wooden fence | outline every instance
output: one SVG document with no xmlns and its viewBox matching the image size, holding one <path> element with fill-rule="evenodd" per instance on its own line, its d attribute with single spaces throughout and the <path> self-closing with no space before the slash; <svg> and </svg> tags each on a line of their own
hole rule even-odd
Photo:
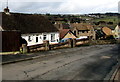
<svg viewBox="0 0 120 82">
<path fill-rule="evenodd" d="M 98 45 L 111 44 L 115 44 L 120 43 L 118 41 L 113 39 L 114 40 L 95 40 L 90 42 L 90 45 Z"/>
<path fill-rule="evenodd" d="M 21 35 L 19 31 L 0 31 L 0 37 L 1 41 L 0 39 L 1 43 L 0 44 L 2 44 L 1 47 L 0 51 L 3 52 L 8 52 L 15 51 L 19 51 L 19 47 L 21 46 L 20 43 L 20 39 Z M 1 51 L 1 49 L 2 49 L 2 50 Z"/>
<path fill-rule="evenodd" d="M 72 48 L 77 46 L 80 45 L 88 43 L 90 41 L 87 39 L 78 39 L 80 40 L 73 39 L 69 39 L 65 42 L 54 44 L 49 44 L 49 41 L 44 41 L 43 44 L 34 45 L 30 46 L 26 46 L 28 45 L 23 44 L 21 48 L 22 53 L 33 52 L 43 50 L 47 50 L 45 51 L 50 50 L 61 48 Z"/>
</svg>

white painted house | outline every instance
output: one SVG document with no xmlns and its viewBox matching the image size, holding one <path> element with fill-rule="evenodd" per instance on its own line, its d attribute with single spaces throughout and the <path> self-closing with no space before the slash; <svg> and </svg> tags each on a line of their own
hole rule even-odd
<svg viewBox="0 0 120 82">
<path fill-rule="evenodd" d="M 120 26 L 118 25 L 117 25 L 114 30 L 113 32 L 114 34 L 115 39 L 120 39 Z"/>
<path fill-rule="evenodd" d="M 9 15 L 3 12 L 1 12 L 2 16 L 2 25 L 0 25 L 0 31 L 20 31 L 21 33 L 22 40 L 25 40 L 20 42 L 23 44 L 25 43 L 29 46 L 43 43 L 44 40 L 50 40 L 48 41 L 52 44 L 60 42 L 59 41 L 59 32 L 56 27 L 55 28 L 53 24 L 52 26 L 52 22 L 51 24 L 48 19 L 43 16 L 35 14 L 28 14 L 14 13 L 10 13 Z"/>
<path fill-rule="evenodd" d="M 22 38 L 23 38 L 27 41 L 28 45 L 28 46 L 33 45 L 39 44 L 43 43 L 44 40 L 48 40 L 50 44 L 54 44 L 59 42 L 59 33 L 57 32 L 51 32 L 49 33 L 38 33 L 26 34 L 22 34 Z"/>
</svg>

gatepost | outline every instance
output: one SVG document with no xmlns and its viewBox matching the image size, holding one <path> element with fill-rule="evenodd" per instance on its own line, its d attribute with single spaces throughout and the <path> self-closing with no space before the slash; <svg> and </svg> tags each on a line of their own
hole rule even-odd
<svg viewBox="0 0 120 82">
<path fill-rule="evenodd" d="M 49 41 L 47 40 L 43 42 L 45 47 L 45 51 L 50 50 L 49 43 Z"/>
<path fill-rule="evenodd" d="M 72 48 L 75 47 L 76 43 L 76 41 L 72 39 L 68 39 L 68 47 Z"/>
<path fill-rule="evenodd" d="M 26 44 L 22 44 L 22 53 L 27 53 L 28 52 L 27 45 Z"/>
<path fill-rule="evenodd" d="M 72 46 L 73 48 L 76 47 L 76 39 L 72 39 L 73 41 L 72 40 L 73 44 Z"/>
</svg>

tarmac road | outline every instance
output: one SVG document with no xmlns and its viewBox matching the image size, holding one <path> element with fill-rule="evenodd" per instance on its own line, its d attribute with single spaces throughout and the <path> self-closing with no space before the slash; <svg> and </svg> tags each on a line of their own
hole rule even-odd
<svg viewBox="0 0 120 82">
<path fill-rule="evenodd" d="M 2 76 L 3 80 L 104 80 L 104 79 L 111 71 L 118 62 L 119 50 L 118 45 L 114 45 L 116 44 L 112 45 L 99 45 L 83 47 L 69 48 L 65 49 L 61 49 L 49 51 L 50 54 L 51 53 L 56 53 L 61 52 L 60 54 L 52 56 L 45 57 L 37 59 L 20 62 L 9 64 L 3 65 L 2 68 L 3 75 Z M 48 52 L 46 53 L 43 54 L 48 54 Z"/>
</svg>

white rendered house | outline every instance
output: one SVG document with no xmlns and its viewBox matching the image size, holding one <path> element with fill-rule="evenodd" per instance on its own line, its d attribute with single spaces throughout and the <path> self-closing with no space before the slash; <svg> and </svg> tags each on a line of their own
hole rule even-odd
<svg viewBox="0 0 120 82">
<path fill-rule="evenodd" d="M 29 46 L 43 43 L 43 41 L 48 40 L 50 44 L 58 43 L 59 41 L 59 32 L 55 26 L 46 18 L 43 16 L 36 14 L 38 15 L 34 14 L 28 14 L 14 13 L 10 13 L 9 15 L 3 12 L 1 12 L 2 16 L 2 24 L 0 28 L 0 30 L 5 31 L 20 31 L 21 33 L 21 37 L 23 41 L 24 38 L 24 40 L 27 44 L 27 46 Z M 21 41 L 22 44 L 25 44 L 23 43 L 25 42 Z"/>
<path fill-rule="evenodd" d="M 115 28 L 115 30 L 113 31 L 115 39 L 120 39 L 120 26 L 118 24 Z"/>
<path fill-rule="evenodd" d="M 22 37 L 23 38 L 27 41 L 28 45 L 29 46 L 38 44 L 42 44 L 44 42 L 42 41 L 48 40 L 50 44 L 54 44 L 59 42 L 59 33 L 57 32 L 52 32 L 48 33 L 35 33 L 27 34 L 23 34 L 21 35 Z"/>
</svg>

